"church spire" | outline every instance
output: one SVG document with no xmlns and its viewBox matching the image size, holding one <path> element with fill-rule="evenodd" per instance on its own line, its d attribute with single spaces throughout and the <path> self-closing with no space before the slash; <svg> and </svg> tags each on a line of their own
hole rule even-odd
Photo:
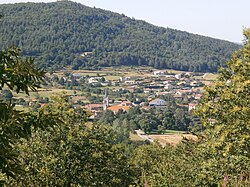
<svg viewBox="0 0 250 187">
<path fill-rule="evenodd" d="M 104 90 L 103 104 L 103 109 L 104 111 L 107 110 L 107 109 L 109 105 L 108 91 L 107 88 Z"/>
</svg>

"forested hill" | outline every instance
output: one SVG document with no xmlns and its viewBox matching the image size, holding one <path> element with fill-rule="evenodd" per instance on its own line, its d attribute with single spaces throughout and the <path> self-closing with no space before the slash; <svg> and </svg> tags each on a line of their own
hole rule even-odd
<svg viewBox="0 0 250 187">
<path fill-rule="evenodd" d="M 95 68 L 100 66 L 121 65 L 147 65 L 159 68 L 169 68 L 192 71 L 216 71 L 218 66 L 223 65 L 229 58 L 232 52 L 239 48 L 239 45 L 229 42 L 202 36 L 167 28 L 157 27 L 146 22 L 129 18 L 124 15 L 100 9 L 88 7 L 78 3 L 67 1 L 50 3 L 30 3 L 10 4 L 0 5 L 0 13 L 4 16 L 0 21 L 0 49 L 12 46 L 16 46 L 21 48 L 24 55 L 36 57 L 36 61 L 41 65 L 46 68 L 50 67 L 57 68 L 70 65 L 75 69 L 80 68 Z M 81 56 L 85 52 L 92 52 L 92 54 Z"/>
</svg>

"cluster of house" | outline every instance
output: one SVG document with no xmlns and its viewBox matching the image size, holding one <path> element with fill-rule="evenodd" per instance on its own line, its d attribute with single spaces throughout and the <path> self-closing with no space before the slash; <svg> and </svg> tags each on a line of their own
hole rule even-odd
<svg viewBox="0 0 250 187">
<path fill-rule="evenodd" d="M 119 89 L 127 90 L 133 93 L 137 89 L 141 90 L 148 95 L 148 104 L 146 107 L 144 102 L 131 102 L 127 100 L 119 101 L 115 101 L 112 103 L 110 103 L 108 97 L 107 92 L 105 92 L 103 103 L 99 104 L 89 104 L 84 106 L 93 112 L 93 117 L 104 110 L 110 110 L 116 113 L 120 110 L 125 111 L 129 110 L 130 107 L 136 106 L 140 106 L 146 109 L 153 106 L 159 107 L 163 107 L 167 104 L 165 100 L 158 98 L 162 95 L 170 94 L 178 100 L 186 100 L 185 104 L 180 104 L 180 106 L 185 107 L 190 111 L 196 107 L 199 99 L 203 96 L 201 90 L 204 85 L 200 79 L 194 78 L 195 74 L 190 72 L 175 74 L 169 74 L 165 71 L 154 71 L 151 76 L 145 77 L 136 76 L 130 77 L 120 77 L 120 79 L 111 83 L 111 85 L 114 84 L 119 85 Z M 101 78 L 95 77 L 89 78 L 89 83 L 94 83 L 93 79 L 99 82 Z M 117 91 L 116 87 L 113 91 Z M 198 75 L 201 77 L 201 74 Z"/>
<path fill-rule="evenodd" d="M 97 104 L 88 104 L 83 107 L 91 111 L 93 115 L 90 117 L 93 118 L 99 114 L 97 113 L 100 113 L 106 110 L 110 110 L 111 111 L 115 114 L 119 112 L 120 111 L 126 112 L 132 107 L 139 106 L 145 109 L 149 109 L 151 107 L 164 107 L 166 103 L 167 102 L 162 99 L 157 98 L 149 102 L 149 106 L 148 104 L 146 107 L 145 102 L 139 102 L 141 103 L 126 101 L 116 101 L 112 103 L 106 102 L 108 99 L 108 97 L 104 98 L 103 103 Z"/>
<path fill-rule="evenodd" d="M 155 71 L 145 76 L 146 75 L 138 76 L 122 76 L 119 80 L 111 81 L 106 80 L 104 76 L 96 76 L 92 77 L 88 76 L 84 76 L 76 73 L 62 76 L 57 78 L 58 81 L 62 80 L 65 83 L 69 83 L 75 81 L 80 85 L 85 84 L 93 84 L 91 85 L 99 84 L 104 87 L 108 88 L 114 92 L 122 90 L 123 91 L 142 93 L 147 96 L 146 101 L 148 102 L 138 102 L 140 101 L 133 102 L 126 100 L 116 100 L 116 98 L 113 98 L 111 103 L 106 89 L 105 94 L 102 103 L 96 104 L 91 103 L 83 106 L 92 112 L 94 118 L 97 114 L 106 110 L 110 110 L 116 113 L 121 110 L 122 111 L 128 111 L 131 107 L 138 106 L 147 109 L 151 107 L 162 107 L 166 106 L 166 101 L 160 99 L 162 95 L 172 95 L 176 99 L 181 102 L 178 102 L 181 107 L 186 107 L 189 111 L 193 110 L 197 106 L 198 100 L 200 100 L 202 96 L 202 89 L 204 85 L 201 78 L 207 75 L 203 73 L 196 73 L 188 72 L 176 74 L 165 71 Z M 33 99 L 28 101 L 28 106 L 35 106 L 39 103 L 41 107 L 45 105 L 47 101 L 40 103 L 37 99 Z M 86 99 L 85 95 L 79 98 L 81 96 L 73 95 L 71 97 L 78 101 L 84 100 Z M 89 52 L 83 55 L 91 55 Z"/>
</svg>

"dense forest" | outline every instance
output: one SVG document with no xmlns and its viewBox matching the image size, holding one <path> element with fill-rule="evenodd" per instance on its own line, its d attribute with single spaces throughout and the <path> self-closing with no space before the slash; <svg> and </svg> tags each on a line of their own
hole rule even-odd
<svg viewBox="0 0 250 187">
<path fill-rule="evenodd" d="M 213 72 L 217 71 L 218 66 L 225 66 L 224 62 L 228 60 L 232 52 L 239 48 L 239 45 L 229 42 L 193 34 L 168 28 L 164 28 L 155 26 L 143 21 L 128 17 L 124 15 L 96 8 L 91 8 L 78 3 L 67 1 L 62 1 L 51 3 L 30 3 L 10 4 L 0 5 L 0 11 L 3 17 L 0 21 L 0 48 L 6 48 L 12 46 L 20 47 L 24 56 L 31 56 L 36 58 L 36 62 L 42 67 L 47 69 L 52 68 L 52 69 L 70 66 L 74 69 L 85 68 L 97 68 L 103 66 L 128 65 L 148 65 L 157 68 L 169 68 L 190 71 L 209 71 Z M 81 56 L 85 52 L 91 52 L 89 55 Z"/>
</svg>

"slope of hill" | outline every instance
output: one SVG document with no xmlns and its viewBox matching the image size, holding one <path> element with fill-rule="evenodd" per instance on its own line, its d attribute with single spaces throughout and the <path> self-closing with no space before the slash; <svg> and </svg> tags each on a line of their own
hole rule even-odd
<svg viewBox="0 0 250 187">
<path fill-rule="evenodd" d="M 121 65 L 147 65 L 159 68 L 171 68 L 180 70 L 197 71 L 216 71 L 218 66 L 223 65 L 229 58 L 232 52 L 240 47 L 239 45 L 229 42 L 202 36 L 189 33 L 168 28 L 157 27 L 144 21 L 132 19 L 123 15 L 100 9 L 88 7 L 74 2 L 65 1 L 50 3 L 30 3 L 10 4 L 0 5 L 0 13 L 4 16 L 0 21 L 0 48 L 4 48 L 15 45 L 21 48 L 24 55 L 34 56 L 39 65 L 46 68 L 52 67 L 57 68 L 70 65 L 75 69 L 82 68 L 95 68 L 100 66 Z M 93 52 L 83 58 L 83 52 Z"/>
</svg>

